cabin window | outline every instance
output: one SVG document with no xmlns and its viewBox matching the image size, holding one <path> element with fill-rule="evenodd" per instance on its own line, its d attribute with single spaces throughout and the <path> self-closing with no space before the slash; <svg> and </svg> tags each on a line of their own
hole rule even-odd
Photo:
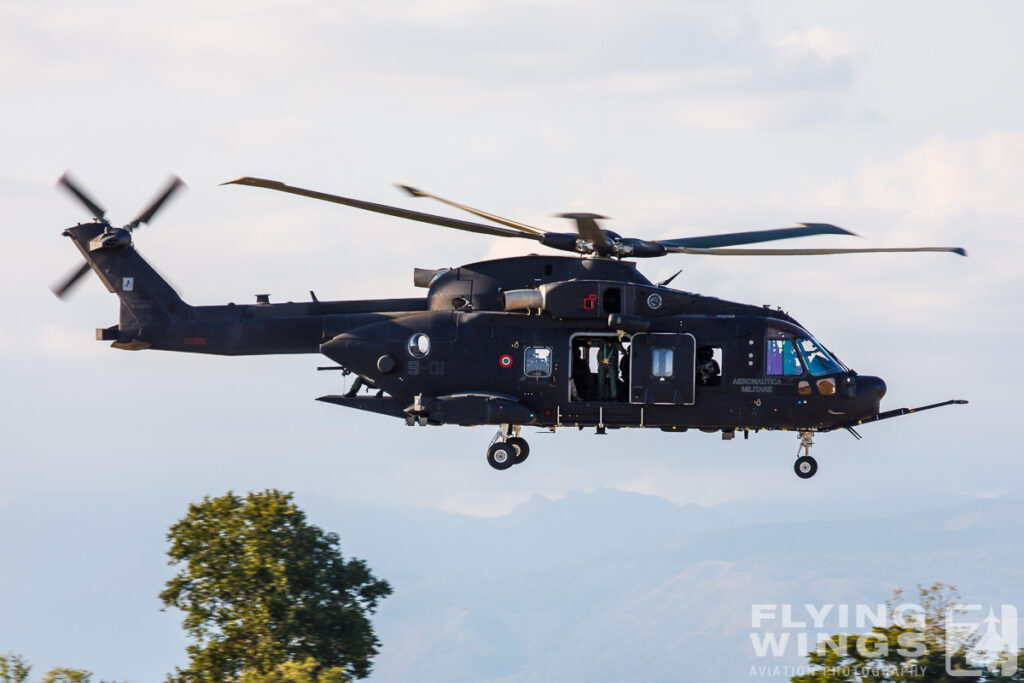
<svg viewBox="0 0 1024 683">
<path fill-rule="evenodd" d="M 431 347 L 430 337 L 426 334 L 421 332 L 413 335 L 410 339 L 408 345 L 408 351 L 411 356 L 415 358 L 421 358 L 425 357 L 429 354 Z"/>
<path fill-rule="evenodd" d="M 652 368 L 651 373 L 654 378 L 670 378 L 674 376 L 673 367 L 674 348 L 652 348 Z"/>
<path fill-rule="evenodd" d="M 552 351 L 551 347 L 528 347 L 525 349 L 524 368 L 524 374 L 528 377 L 538 378 L 551 376 L 552 372 Z"/>
<path fill-rule="evenodd" d="M 603 297 L 603 306 L 606 313 L 621 313 L 621 289 L 617 287 L 605 289 Z"/>
<path fill-rule="evenodd" d="M 696 351 L 696 376 L 698 384 L 702 386 L 717 386 L 721 384 L 722 374 L 722 347 L 708 346 L 699 346 Z"/>
<path fill-rule="evenodd" d="M 790 339 L 768 339 L 766 351 L 766 375 L 797 376 L 803 374 L 803 367 L 794 341 Z"/>
</svg>

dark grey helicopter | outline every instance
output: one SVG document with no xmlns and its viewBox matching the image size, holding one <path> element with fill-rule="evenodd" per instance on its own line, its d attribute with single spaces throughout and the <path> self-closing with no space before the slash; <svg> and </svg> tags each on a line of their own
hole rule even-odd
<svg viewBox="0 0 1024 683">
<path fill-rule="evenodd" d="M 65 230 L 86 261 L 53 291 L 62 298 L 90 268 L 121 301 L 119 324 L 97 330 L 97 338 L 124 350 L 153 349 L 223 355 L 322 353 L 355 379 L 347 394 L 322 396 L 317 400 L 400 418 L 408 425 L 500 425 L 486 453 L 489 464 L 500 471 L 525 460 L 530 450 L 520 428 L 596 427 L 597 433 L 624 427 L 680 432 L 693 428 L 732 439 L 738 431 L 791 430 L 801 438 L 794 471 L 803 479 L 815 475 L 817 464 L 810 454 L 814 433 L 845 429 L 858 438 L 857 425 L 966 401 L 950 400 L 913 409 L 879 410 L 887 386 L 881 378 L 854 373 L 788 314 L 768 307 L 736 303 L 667 287 L 672 278 L 654 285 L 623 257 L 646 258 L 675 253 L 711 255 L 813 255 L 880 252 L 950 252 L 965 256 L 963 248 L 760 249 L 737 246 L 812 235 L 853 233 L 830 224 L 806 223 L 797 227 L 652 241 L 622 236 L 599 226 L 600 215 L 585 213 L 562 214 L 575 222 L 576 232 L 549 232 L 403 186 L 413 196 L 430 197 L 494 223 L 488 225 L 317 192 L 249 176 L 229 182 L 296 194 L 398 217 L 488 235 L 531 240 L 574 256 L 534 255 L 483 261 L 453 268 L 414 270 L 414 285 L 427 289 L 426 297 L 374 300 L 320 301 L 272 304 L 264 294 L 252 305 L 191 306 L 135 251 L 131 231 L 149 221 L 182 184 L 176 177 L 142 214 L 121 228 L 110 224 L 103 209 L 66 175 L 58 181 L 87 207 L 96 220 Z"/>
</svg>

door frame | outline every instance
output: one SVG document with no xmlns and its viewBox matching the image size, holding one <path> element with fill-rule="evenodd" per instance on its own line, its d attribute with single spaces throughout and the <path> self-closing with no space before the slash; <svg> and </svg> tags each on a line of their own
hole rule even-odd
<svg viewBox="0 0 1024 683">
<path fill-rule="evenodd" d="M 694 335 L 688 332 L 644 332 L 635 334 L 631 339 L 630 368 L 629 403 L 636 405 L 670 405 L 691 406 L 696 404 L 696 357 L 697 341 Z M 689 402 L 661 402 L 633 401 L 633 392 L 634 384 L 637 380 L 633 365 L 636 359 L 636 345 L 638 338 L 651 336 L 653 335 L 670 335 L 677 337 L 689 336 L 693 343 L 693 357 L 689 366 L 691 370 L 691 393 Z M 645 344 L 648 349 L 653 349 L 651 345 Z M 675 345 L 672 349 L 678 349 Z"/>
<path fill-rule="evenodd" d="M 621 342 L 629 342 L 632 349 L 632 340 L 635 335 L 629 334 L 625 334 L 619 339 L 618 333 L 612 332 L 596 331 L 598 332 L 581 331 L 572 333 L 569 336 L 568 345 L 569 349 L 569 371 L 566 376 L 568 377 L 565 388 L 567 400 L 569 403 L 577 405 L 591 403 L 631 403 L 628 401 L 602 401 L 598 400 L 590 401 L 585 400 L 581 401 L 576 401 L 572 400 L 572 389 L 571 385 L 572 375 L 571 371 L 573 358 L 573 342 L 576 337 L 612 337 L 617 339 Z M 632 371 L 632 356 L 631 354 L 630 365 L 630 371 Z M 631 389 L 628 385 L 626 388 L 627 392 Z"/>
</svg>

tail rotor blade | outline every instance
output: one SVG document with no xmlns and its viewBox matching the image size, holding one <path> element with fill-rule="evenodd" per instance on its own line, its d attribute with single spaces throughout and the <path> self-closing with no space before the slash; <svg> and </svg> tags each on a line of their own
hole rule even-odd
<svg viewBox="0 0 1024 683">
<path fill-rule="evenodd" d="M 57 297 L 61 299 L 65 298 L 69 292 L 77 283 L 90 269 L 90 265 L 86 261 L 58 285 L 54 286 L 52 290 Z"/>
<path fill-rule="evenodd" d="M 151 203 L 143 212 L 124 228 L 130 231 L 133 230 L 141 224 L 150 222 L 163 205 L 180 187 L 184 186 L 183 181 L 176 176 L 172 176 L 163 192 L 156 198 Z"/>
<path fill-rule="evenodd" d="M 62 186 L 82 202 L 96 219 L 101 221 L 105 220 L 105 210 L 88 196 L 71 178 L 68 172 L 62 175 L 58 181 L 58 185 Z"/>
</svg>

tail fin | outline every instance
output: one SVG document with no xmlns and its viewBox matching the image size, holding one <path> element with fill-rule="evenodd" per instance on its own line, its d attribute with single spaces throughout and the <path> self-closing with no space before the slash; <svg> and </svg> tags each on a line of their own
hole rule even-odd
<svg viewBox="0 0 1024 683">
<path fill-rule="evenodd" d="M 89 265 L 110 292 L 115 293 L 121 301 L 121 308 L 118 339 L 145 339 L 145 327 L 171 324 L 188 319 L 190 306 L 184 302 L 169 284 L 135 251 L 129 231 L 122 228 L 113 228 L 104 222 L 93 222 L 69 228 L 62 233 L 71 238 Z"/>
</svg>

